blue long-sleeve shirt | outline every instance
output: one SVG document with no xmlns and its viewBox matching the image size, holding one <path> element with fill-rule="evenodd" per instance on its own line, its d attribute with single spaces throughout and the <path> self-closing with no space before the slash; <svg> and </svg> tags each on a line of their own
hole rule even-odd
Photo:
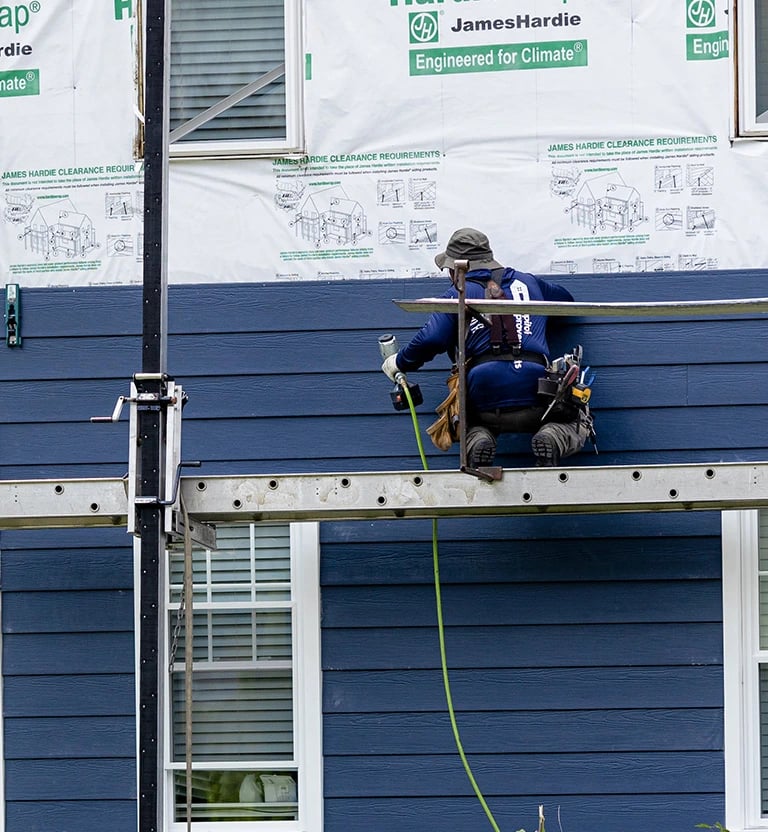
<svg viewBox="0 0 768 832">
<path fill-rule="evenodd" d="M 544 367 L 540 363 L 529 361 L 496 360 L 481 363 L 469 370 L 467 381 L 467 391 L 469 406 L 478 411 L 491 411 L 497 408 L 526 406 L 536 403 L 538 380 L 544 373 Z M 405 373 L 417 370 L 437 355 L 444 352 L 454 359 L 458 343 L 457 314 L 433 312 L 424 325 L 408 344 L 397 353 L 397 365 Z M 573 302 L 573 298 L 566 288 L 526 273 L 506 268 L 503 280 L 505 284 L 512 278 L 504 295 L 510 299 Z M 507 319 L 513 320 L 519 335 L 521 349 L 549 358 L 549 348 L 546 337 L 546 315 L 514 315 Z M 467 359 L 490 352 L 490 330 L 478 318 L 468 316 L 468 328 L 465 348 Z M 466 298 L 484 298 L 485 284 L 491 277 L 490 270 L 477 270 L 466 274 Z M 443 298 L 458 298 L 458 291 L 453 286 L 444 293 Z"/>
</svg>

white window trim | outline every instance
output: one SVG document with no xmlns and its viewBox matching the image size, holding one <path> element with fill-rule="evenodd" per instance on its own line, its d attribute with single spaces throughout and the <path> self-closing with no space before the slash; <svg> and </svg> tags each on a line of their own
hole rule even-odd
<svg viewBox="0 0 768 832">
<path fill-rule="evenodd" d="M 299 775 L 298 779 L 299 797 L 299 822 L 294 825 L 303 832 L 322 832 L 323 822 L 322 690 L 320 612 L 320 551 L 319 522 L 291 524 L 290 538 L 292 575 L 296 576 L 296 595 L 300 620 L 294 648 L 294 660 L 304 681 L 297 685 L 296 738 L 298 743 Z M 288 829 L 287 824 L 281 824 L 278 829 Z"/>
<path fill-rule="evenodd" d="M 294 587 L 295 631 L 293 658 L 297 681 L 294 690 L 295 728 L 295 749 L 298 771 L 299 821 L 269 821 L 218 823 L 194 821 L 194 832 L 323 832 L 322 687 L 320 653 L 320 602 L 319 579 L 320 547 L 318 522 L 290 524 L 291 575 Z M 173 792 L 168 757 L 170 746 L 170 716 L 166 711 L 170 699 L 167 666 L 169 635 L 165 632 L 165 653 L 161 661 L 161 677 L 164 681 L 160 705 L 163 715 L 165 759 L 163 767 L 164 818 L 163 829 L 172 832 L 184 832 L 187 823 L 173 821 Z M 160 626 L 165 626 L 167 617 L 163 614 Z M 166 574 L 163 586 L 168 586 Z"/>
<path fill-rule="evenodd" d="M 737 123 L 736 138 L 768 140 L 768 111 L 763 114 L 756 113 L 754 104 L 756 91 L 755 82 L 755 21 L 753 0 L 733 1 L 730 18 L 737 20 L 737 49 L 738 61 L 735 70 L 735 76 L 737 95 Z"/>
<path fill-rule="evenodd" d="M 169 159 L 274 157 L 304 152 L 303 88 L 303 25 L 301 0 L 285 0 L 285 74 L 286 96 L 286 139 L 282 141 L 222 141 L 174 142 L 169 145 Z"/>
<path fill-rule="evenodd" d="M 760 751 L 758 679 L 758 588 L 757 575 L 758 553 L 758 510 L 722 512 L 724 693 L 725 810 L 725 825 L 730 832 L 748 832 L 768 829 L 768 817 L 760 817 Z M 761 653 L 768 661 L 768 650 Z"/>
<path fill-rule="evenodd" d="M 4 832 L 6 827 L 5 820 L 6 805 L 5 794 L 5 770 L 4 739 L 4 685 L 2 682 L 4 675 L 2 657 L 3 656 L 2 631 L 0 631 L 0 832 Z M 2 620 L 2 591 L 0 591 L 0 620 Z"/>
</svg>

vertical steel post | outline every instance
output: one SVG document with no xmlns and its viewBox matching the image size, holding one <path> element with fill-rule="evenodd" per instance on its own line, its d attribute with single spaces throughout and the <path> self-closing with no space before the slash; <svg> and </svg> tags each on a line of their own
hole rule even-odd
<svg viewBox="0 0 768 832">
<path fill-rule="evenodd" d="M 142 320 L 142 372 L 135 377 L 138 394 L 147 401 L 137 407 L 138 470 L 136 476 L 137 497 L 156 496 L 158 502 L 164 494 L 164 439 L 167 408 L 161 401 L 165 398 L 167 361 L 167 257 L 168 99 L 170 0 L 145 0 L 145 57 L 144 234 Z M 138 832 L 157 832 L 162 828 L 163 808 L 162 680 L 160 669 L 163 630 L 160 615 L 162 609 L 165 541 L 162 505 L 150 502 L 136 505 L 136 528 L 140 537 L 140 567 L 138 715 Z"/>
<path fill-rule="evenodd" d="M 459 406 L 459 434 L 460 456 L 460 471 L 467 471 L 467 427 L 466 422 L 467 414 L 466 373 L 466 284 L 465 277 L 468 267 L 468 260 L 456 260 L 454 266 L 453 281 L 458 294 L 457 339 L 457 351 L 456 360 L 459 378 L 458 388 Z"/>
</svg>

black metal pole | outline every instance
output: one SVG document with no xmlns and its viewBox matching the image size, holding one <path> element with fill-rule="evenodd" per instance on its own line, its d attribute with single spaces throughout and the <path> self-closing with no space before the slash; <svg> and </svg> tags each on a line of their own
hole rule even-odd
<svg viewBox="0 0 768 832">
<path fill-rule="evenodd" d="M 454 266 L 454 284 L 458 293 L 457 346 L 457 355 L 456 360 L 459 377 L 458 389 L 459 407 L 460 471 L 466 471 L 468 467 L 467 462 L 467 427 L 466 422 L 467 412 L 466 389 L 466 284 L 465 278 L 468 265 L 468 261 L 458 260 Z"/>
<path fill-rule="evenodd" d="M 142 320 L 142 372 L 134 377 L 140 401 L 137 407 L 138 468 L 136 485 L 137 497 L 163 497 L 164 463 L 165 405 L 167 346 L 167 264 L 168 82 L 169 0 L 145 0 L 145 53 L 144 234 Z M 138 759 L 138 832 L 156 832 L 163 827 L 163 766 L 161 677 L 162 633 L 160 612 L 163 608 L 163 559 L 165 547 L 162 506 L 157 503 L 137 504 L 136 527 L 140 536 L 139 672 Z"/>
<path fill-rule="evenodd" d="M 144 205 L 143 312 L 142 370 L 146 373 L 165 372 L 167 359 L 167 239 L 168 143 L 169 127 L 168 110 L 169 68 L 165 58 L 169 54 L 170 0 L 146 0 L 145 46 L 146 62 L 145 82 Z"/>
</svg>

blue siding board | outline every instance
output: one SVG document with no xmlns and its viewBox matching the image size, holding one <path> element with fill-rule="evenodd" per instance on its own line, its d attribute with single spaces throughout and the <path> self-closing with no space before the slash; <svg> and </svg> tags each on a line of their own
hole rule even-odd
<svg viewBox="0 0 768 832">
<path fill-rule="evenodd" d="M 497 626 L 446 626 L 446 638 L 451 666 L 455 668 L 547 667 L 556 662 L 561 667 L 722 664 L 722 626 L 717 624 L 643 624 L 623 623 L 619 625 L 577 624 L 573 625 Z M 326 666 L 333 669 L 382 669 L 391 667 L 418 668 L 437 667 L 439 662 L 437 635 L 434 629 L 403 626 L 393 630 L 388 628 L 369 628 L 325 629 L 323 633 L 323 650 L 328 657 Z"/>
<path fill-rule="evenodd" d="M 649 577 L 672 581 L 695 578 L 720 580 L 721 554 L 719 541 L 714 539 L 678 538 L 672 552 L 653 551 L 653 541 L 622 538 L 619 543 L 609 540 L 578 540 L 568 544 L 570 557 L 562 558 L 563 543 L 558 540 L 534 542 L 502 540 L 483 542 L 482 551 L 467 552 L 467 543 L 460 541 L 440 542 L 440 571 L 442 584 L 458 583 L 471 584 L 492 581 L 541 582 L 555 575 L 560 581 L 640 581 Z M 341 543 L 324 543 L 321 576 L 325 597 L 330 587 L 341 586 L 396 583 L 433 583 L 433 564 L 428 545 L 422 541 L 397 541 L 384 545 L 375 542 L 355 544 Z"/>
<path fill-rule="evenodd" d="M 372 280 L 363 282 L 314 282 L 301 285 L 302 303 L 291 311 L 292 322 L 300 330 L 311 328 L 326 329 L 331 321 L 339 329 L 375 330 L 381 327 L 408 330 L 418 326 L 421 316 L 417 313 L 405 313 L 393 304 L 393 300 L 442 296 L 449 284 L 446 276 L 441 278 Z M 567 286 L 578 300 L 594 302 L 627 301 L 633 302 L 691 300 L 722 298 L 765 297 L 765 272 L 761 270 L 736 270 L 705 273 L 665 273 L 661 275 L 559 275 L 558 281 Z M 214 334 L 222 331 L 222 322 L 226 322 L 225 332 L 252 330 L 257 326 L 265 331 L 279 331 L 284 319 L 278 314 L 287 286 L 278 284 L 264 284 L 248 286 L 220 284 L 173 288 L 169 309 L 171 331 L 194 331 Z M 210 309 L 216 309 L 219 314 L 211 315 Z M 289 286 L 288 291 L 295 291 L 295 286 Z"/>
<path fill-rule="evenodd" d="M 260 418 L 256 421 L 228 419 L 191 421 L 185 425 L 185 452 L 193 458 L 213 463 L 240 460 L 245 446 L 255 458 L 251 466 L 259 471 L 313 472 L 322 463 L 333 463 L 330 470 L 370 470 L 366 463 L 372 454 L 381 461 L 377 470 L 399 470 L 389 457 L 401 458 L 402 451 L 413 448 L 413 461 L 409 470 L 421 469 L 410 420 L 394 412 L 392 426 L 381 431 L 381 419 L 375 416 L 331 416 L 314 418 L 311 430 L 300 417 Z M 656 445 L 656 455 L 661 462 L 663 450 L 667 463 L 688 463 L 692 450 L 704 451 L 703 459 L 735 461 L 763 451 L 754 445 L 768 419 L 768 405 L 744 406 L 737 422 L 730 407 L 707 408 L 707 417 L 697 418 L 686 408 L 638 408 L 630 414 L 615 410 L 601 411 L 597 417 L 599 456 L 588 446 L 574 462 L 579 465 L 644 464 L 632 447 Z M 46 441 L 39 441 L 39 425 L 27 424 L 14 426 L 2 450 L 5 467 L 76 465 L 85 446 L 107 463 L 114 464 L 122 476 L 127 469 L 127 426 L 58 423 L 46 427 Z M 502 462 L 509 467 L 531 467 L 530 437 L 518 435 L 502 436 L 498 447 Z M 431 469 L 458 469 L 457 456 L 425 448 Z M 364 462 L 354 456 L 349 457 L 350 466 L 340 465 L 335 450 L 348 444 L 350 436 L 357 437 Z M 304 450 L 289 438 L 310 429 L 315 439 L 311 448 Z M 515 455 L 520 458 L 517 466 L 507 465 L 507 460 Z"/>
<path fill-rule="evenodd" d="M 15 425 L 4 430 L 7 440 L 3 444 L 3 460 L 5 468 L 36 465 L 49 472 L 47 478 L 55 478 L 51 467 L 66 464 L 77 464 L 82 460 L 84 448 L 88 448 L 88 454 L 108 464 L 120 463 L 122 472 L 127 471 L 128 449 L 128 423 L 113 425 L 82 423 L 59 423 L 45 425 L 43 440 L 40 436 L 40 424 L 27 424 Z M 114 405 L 114 400 L 107 409 L 111 412 Z"/>
<path fill-rule="evenodd" d="M 135 693 L 133 667 L 130 671 L 120 674 L 101 673 L 96 674 L 31 676 L 19 676 L 5 675 L 3 708 L 5 717 L 68 717 L 133 716 L 135 712 Z"/>
<path fill-rule="evenodd" d="M 136 796 L 134 759 L 103 757 L 84 759 L 7 760 L 5 768 L 6 778 L 6 799 L 10 801 L 43 800 L 72 800 L 75 795 L 80 800 L 121 800 Z"/>
<path fill-rule="evenodd" d="M 622 539 L 628 537 L 641 537 L 647 540 L 676 538 L 720 538 L 720 516 L 718 512 L 666 513 L 631 512 L 621 515 L 617 524 L 615 517 L 598 514 L 585 514 L 544 516 L 540 514 L 491 516 L 478 518 L 445 518 L 438 521 L 441 543 L 456 541 L 474 545 L 480 541 L 495 542 L 499 540 L 524 541 L 527 546 L 534 547 L 543 541 L 567 541 L 575 547 L 588 538 Z M 422 541 L 426 544 L 425 549 L 431 556 L 431 521 L 419 519 L 345 522 L 325 521 L 321 527 L 321 544 L 326 545 L 335 541 L 351 543 L 375 542 Z M 560 552 L 561 559 L 566 562 L 572 558 L 572 549 L 562 546 Z"/>
<path fill-rule="evenodd" d="M 316 460 L 335 460 L 335 448 L 345 445 L 353 435 L 363 444 L 366 458 L 373 454 L 383 462 L 378 470 L 398 470 L 387 462 L 393 451 L 399 455 L 398 443 L 416 449 L 410 420 L 393 413 L 393 425 L 385 432 L 378 429 L 380 421 L 376 416 L 322 417 L 315 419 L 311 430 L 314 438 L 311 449 L 305 450 L 286 440 L 286 434 L 293 436 L 304 430 L 301 418 L 259 419 L 257 428 L 243 420 L 198 420 L 186 425 L 185 446 L 195 457 L 215 461 L 240 460 L 244 443 L 258 459 L 255 463 L 259 468 L 288 461 L 296 472 L 314 471 Z M 649 447 L 655 442 L 658 451 L 667 451 L 667 463 L 688 463 L 691 449 L 707 450 L 712 460 L 712 449 L 716 447 L 736 460 L 743 451 L 752 450 L 768 417 L 768 405 L 754 405 L 743 408 L 738 424 L 734 424 L 732 407 L 708 408 L 707 419 L 695 419 L 687 408 L 639 408 L 630 414 L 613 410 L 601 412 L 598 417 L 599 456 L 588 447 L 575 461 L 577 465 L 611 464 L 612 454 L 626 454 L 639 443 Z M 71 461 L 87 438 L 87 429 L 72 426 L 52 431 L 52 437 L 59 445 L 49 451 L 55 460 Z M 531 465 L 529 436 L 510 435 L 500 438 L 501 455 L 526 454 Z M 24 462 L 24 442 L 31 438 L 32 430 L 23 426 L 19 431 L 19 443 L 10 443 L 8 463 Z M 455 454 L 442 454 L 425 449 L 428 458 L 448 463 L 429 467 L 457 468 Z M 115 446 L 105 442 L 104 451 Z M 623 464 L 633 464 L 629 457 Z"/>
<path fill-rule="evenodd" d="M 628 666 L 605 667 L 525 668 L 455 668 L 453 661 L 454 652 L 449 647 L 449 670 L 454 702 L 459 711 L 496 711 L 500 708 L 509 709 L 511 703 L 519 710 L 577 710 L 589 709 L 722 707 L 722 668 L 717 665 L 704 666 L 684 665 L 662 667 Z M 328 665 L 328 659 L 324 658 L 323 700 L 325 713 L 356 713 L 444 711 L 445 700 L 440 671 L 435 669 L 360 670 L 340 671 Z"/>
<path fill-rule="evenodd" d="M 12 550 L 3 552 L 2 571 L 2 584 L 5 591 L 66 590 L 103 590 L 116 588 L 132 589 L 132 551 L 107 549 L 94 546 L 80 549 L 53 550 L 39 549 L 35 551 Z"/>
<path fill-rule="evenodd" d="M 84 717 L 48 718 L 5 718 L 5 759 L 69 759 L 110 757 L 119 756 L 132 760 L 136 749 L 135 719 L 133 714 L 119 718 L 112 716 L 97 717 L 90 714 Z"/>
<path fill-rule="evenodd" d="M 381 363 L 376 334 L 338 328 L 310 330 L 302 337 L 293 331 L 276 333 L 252 332 L 240 333 L 228 331 L 214 336 L 201 334 L 171 336 L 168 343 L 169 358 L 179 375 L 199 375 L 216 367 L 237 366 L 240 373 L 257 369 L 260 375 L 295 374 L 373 373 Z M 632 368 L 648 355 L 650 342 L 663 344 L 664 349 L 653 355 L 653 365 L 666 367 L 701 361 L 705 351 L 720 363 L 738 358 L 733 342 L 735 326 L 751 346 L 744 360 L 756 363 L 768 357 L 768 346 L 759 339 L 764 327 L 763 319 L 748 319 L 737 322 L 712 320 L 681 321 L 676 318 L 656 322 L 609 324 L 604 322 L 567 325 L 557 336 L 560 348 L 568 348 L 579 342 L 584 346 L 586 358 L 597 367 L 616 366 Z M 97 364 L 99 350 L 120 344 L 120 349 L 101 369 L 98 377 L 103 377 L 114 361 L 127 355 L 130 345 L 120 343 L 118 339 L 103 337 L 82 345 L 84 368 Z M 41 339 L 29 360 L 41 361 L 52 340 Z M 444 356 L 439 356 L 431 366 L 448 368 L 451 362 Z M 62 355 L 73 355 L 80 344 L 72 344 Z M 323 357 L 334 354 L 333 366 L 323 364 Z M 246 351 L 248 363 L 240 364 L 244 357 L 237 358 L 239 351 Z M 400 340 L 403 344 L 411 333 L 405 332 Z M 87 378 L 83 372 L 78 377 Z"/>
<path fill-rule="evenodd" d="M 720 514 L 656 514 L 484 517 L 438 522 L 450 676 L 462 735 L 503 829 L 535 828 L 539 802 L 554 830 L 559 806 L 563 829 L 682 830 L 723 819 Z M 404 344 L 425 317 L 397 309 L 392 299 L 442 295 L 444 279 L 303 283 L 301 305 L 287 310 L 280 284 L 171 287 L 169 307 L 169 369 L 191 397 L 185 411 L 184 457 L 203 461 L 202 474 L 413 470 L 421 467 L 408 415 L 392 412 L 375 339 L 390 331 Z M 131 542 L 123 529 L 1 532 L 7 832 L 131 830 L 135 827 L 133 580 Z M 427 520 L 322 523 L 323 680 L 326 830 L 471 832 L 489 826 L 454 753 L 440 671 L 432 584 L 431 525 Z M 768 355 L 763 316 L 749 314 L 714 320 L 577 318 L 557 321 L 551 337 L 556 352 L 580 343 L 598 374 L 594 392 L 601 455 L 581 454 L 578 465 L 764 460 Z M 0 477 L 122 476 L 127 469 L 127 412 L 119 425 L 92 425 L 89 416 L 109 414 L 140 366 L 141 287 L 23 289 L 25 346 L 7 353 L 0 380 Z M 764 297 L 765 272 L 751 271 L 562 276 L 576 298 L 593 302 Z M 448 361 L 443 357 L 417 376 L 426 400 L 419 410 L 422 433 L 442 397 Z M 527 439 L 504 437 L 499 462 L 512 468 L 530 465 Z M 442 454 L 425 444 L 431 469 L 457 469 L 457 452 Z"/>
<path fill-rule="evenodd" d="M 133 672 L 133 632 L 97 632 L 87 633 L 3 634 L 4 653 L 3 669 L 4 675 L 32 675 L 116 673 Z M 82 613 L 87 616 L 87 609 Z"/>
<path fill-rule="evenodd" d="M 68 384 L 69 394 L 64 408 L 61 401 L 52 401 L 47 385 L 40 384 L 38 380 L 30 380 L 0 381 L 0 424 L 44 423 L 88 421 L 92 415 L 111 415 L 119 389 L 127 393 L 125 378 L 117 376 L 113 379 L 86 380 L 72 379 Z M 106 386 L 115 391 L 115 398 L 111 401 Z"/>
<path fill-rule="evenodd" d="M 97 478 L 104 477 L 111 478 L 123 476 L 127 473 L 127 460 L 122 462 L 115 460 L 97 464 L 83 463 L 79 461 L 66 462 L 56 466 L 55 474 L 57 479 L 82 478 Z M 7 480 L 33 480 L 48 479 L 51 475 L 51 465 L 42 462 L 31 464 L 15 464 L 11 466 L 0 465 L 0 479 Z"/>
<path fill-rule="evenodd" d="M 486 798 L 498 796 L 526 796 L 536 792 L 572 794 L 589 794 L 599 788 L 601 795 L 634 793 L 638 794 L 704 792 L 717 792 L 723 789 L 722 764 L 718 752 L 666 752 L 622 753 L 603 752 L 599 754 L 473 754 L 470 765 Z M 326 795 L 330 798 L 355 797 L 362 783 L 366 783 L 366 790 L 372 797 L 386 797 L 397 794 L 407 797 L 439 796 L 452 797 L 473 795 L 472 788 L 457 754 L 437 756 L 412 754 L 404 756 L 388 756 L 383 767 L 380 758 L 364 756 L 327 757 L 324 772 Z"/>
<path fill-rule="evenodd" d="M 56 592 L 10 592 L 6 590 L 3 595 L 4 620 L 3 633 L 76 633 L 93 632 L 98 633 L 121 632 L 132 629 L 134 612 L 133 593 L 125 590 L 95 590 Z"/>
<path fill-rule="evenodd" d="M 301 303 L 290 310 L 291 323 L 299 329 L 327 329 L 330 323 L 338 327 L 366 331 L 388 326 L 405 330 L 417 327 L 421 316 L 417 313 L 405 313 L 393 304 L 393 300 L 441 296 L 449 285 L 447 277 L 416 279 L 377 279 L 351 283 L 318 281 L 300 285 Z M 141 287 L 74 287 L 66 289 L 23 289 L 24 333 L 26 337 L 81 335 L 139 335 L 141 329 Z M 207 334 L 242 331 L 282 331 L 288 314 L 281 314 L 286 290 L 296 292 L 296 286 L 276 283 L 256 284 L 234 284 L 219 283 L 170 288 L 169 328 L 172 333 L 197 332 Z M 766 284 L 764 270 L 732 270 L 712 272 L 612 275 L 560 275 L 558 281 L 567 286 L 578 300 L 589 302 L 635 302 L 764 297 Z"/>
<path fill-rule="evenodd" d="M 69 379 L 84 380 L 96 378 L 112 383 L 115 378 L 125 378 L 125 388 L 115 395 L 108 412 L 110 413 L 118 394 L 125 392 L 132 373 L 136 372 L 136 363 L 141 344 L 140 337 L 100 336 L 91 337 L 41 338 L 27 337 L 25 332 L 22 348 L 4 364 L 4 379 L 11 380 L 35 379 L 61 384 L 63 388 L 60 395 L 50 400 L 47 407 L 61 409 Z M 24 311 L 25 321 L 30 313 Z"/>
<path fill-rule="evenodd" d="M 591 794 L 574 796 L 558 791 L 547 793 L 538 790 L 525 797 L 495 797 L 488 803 L 501 829 L 536 829 L 538 822 L 538 804 L 544 804 L 548 828 L 570 830 L 616 830 L 622 832 L 643 832 L 656 828 L 671 832 L 687 832 L 699 822 L 711 823 L 725 815 L 722 793 L 665 794 L 653 795 L 637 794 L 634 789 L 623 795 L 597 795 L 601 787 L 596 783 Z M 368 832 L 422 832 L 426 829 L 438 828 L 443 832 L 486 832 L 490 824 L 476 798 L 454 796 L 409 798 L 397 795 L 389 798 L 364 799 L 348 798 L 327 799 L 325 803 L 325 829 L 334 832 L 351 829 L 364 829 Z"/>
<path fill-rule="evenodd" d="M 255 375 L 252 371 L 220 377 L 185 373 L 181 383 L 192 394 L 184 415 L 190 422 L 201 418 L 312 417 L 324 411 L 329 400 L 338 401 L 349 414 L 390 416 L 386 381 L 383 389 L 380 371 L 368 368 L 367 372 Z M 628 401 L 640 402 L 645 407 L 715 406 L 725 401 L 735 404 L 763 404 L 761 393 L 768 378 L 768 367 L 763 363 L 708 363 L 702 366 L 675 364 L 668 366 L 660 374 L 657 366 L 600 365 L 593 393 L 595 402 L 600 409 L 622 408 Z M 129 392 L 125 377 L 116 376 L 105 380 L 73 379 L 69 384 L 71 396 L 64 411 L 40 383 L 23 380 L 0 382 L 0 418 L 4 424 L 75 422 L 86 423 L 92 415 L 110 415 L 117 395 Z M 425 403 L 418 407 L 420 422 L 432 418 L 432 411 L 445 395 L 447 365 L 439 369 L 425 369 L 419 372 L 418 381 Z M 105 426 L 93 426 L 93 430 L 104 430 Z"/>
<path fill-rule="evenodd" d="M 507 708 L 489 712 L 461 711 L 458 720 L 463 747 L 468 754 L 507 754 L 520 752 L 544 754 L 656 751 L 721 751 L 723 746 L 723 724 L 721 711 L 716 708 L 680 708 L 552 711 L 534 710 L 516 710 L 512 701 Z M 431 754 L 455 754 L 455 744 L 448 713 L 444 709 L 438 712 L 332 713 L 325 716 L 324 752 L 332 756 Z"/>
<path fill-rule="evenodd" d="M 23 318 L 23 335 L 31 340 L 42 337 L 89 337 L 107 335 L 141 335 L 142 327 L 141 314 L 140 287 L 73 287 L 59 290 L 22 288 Z"/>
<path fill-rule="evenodd" d="M 47 549 L 53 551 L 63 550 L 88 549 L 92 547 L 114 548 L 116 557 L 127 557 L 130 562 L 132 547 L 132 537 L 127 534 L 124 526 L 113 528 L 104 527 L 86 528 L 65 528 L 52 530 L 36 528 L 19 530 L 15 529 L 3 530 L 2 535 L 3 549 L 5 554 L 10 552 L 19 553 L 32 558 L 36 551 Z"/>
<path fill-rule="evenodd" d="M 90 830 L 101 832 L 107 828 L 112 832 L 134 832 L 137 825 L 136 799 L 106 800 L 42 800 L 9 802 L 6 807 L 6 828 L 10 830 L 23 830 L 27 832 L 83 832 Z"/>
<path fill-rule="evenodd" d="M 620 623 L 719 622 L 723 619 L 720 581 L 696 581 L 689 587 L 673 582 L 612 583 L 608 594 L 600 583 L 561 583 L 512 585 L 500 582 L 493 584 L 464 584 L 443 586 L 441 596 L 447 626 L 475 626 Z M 389 586 L 361 587 L 353 595 L 344 587 L 325 587 L 323 591 L 323 623 L 325 628 L 414 627 L 435 625 L 435 593 L 431 586 Z"/>
</svg>

